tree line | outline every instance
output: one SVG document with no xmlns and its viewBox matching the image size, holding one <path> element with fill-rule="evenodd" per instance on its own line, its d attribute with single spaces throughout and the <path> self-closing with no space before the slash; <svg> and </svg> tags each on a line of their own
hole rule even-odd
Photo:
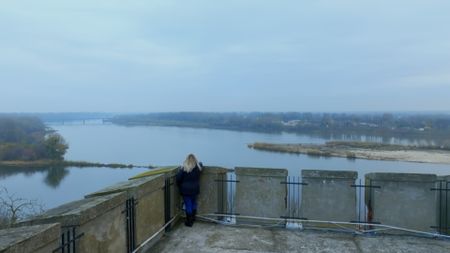
<svg viewBox="0 0 450 253">
<path fill-rule="evenodd" d="M 44 159 L 55 160 L 63 160 L 65 154 L 69 146 L 62 136 L 51 129 L 46 127 L 44 123 L 37 117 L 25 116 L 0 116 L 0 161 L 11 161 L 15 160 L 26 161 L 31 161 Z"/>
<path fill-rule="evenodd" d="M 450 114 L 424 114 L 402 113 L 306 113 L 299 112 L 271 113 L 258 112 L 250 113 L 218 113 L 196 112 L 181 112 L 177 113 L 159 113 L 124 115 L 115 116 L 111 120 L 114 124 L 131 125 L 155 125 L 189 127 L 198 127 L 250 131 L 273 132 L 290 132 L 302 134 L 330 135 L 337 134 L 353 134 L 381 136 L 403 138 L 411 137 L 430 138 L 436 138 L 441 140 L 450 138 Z"/>
</svg>

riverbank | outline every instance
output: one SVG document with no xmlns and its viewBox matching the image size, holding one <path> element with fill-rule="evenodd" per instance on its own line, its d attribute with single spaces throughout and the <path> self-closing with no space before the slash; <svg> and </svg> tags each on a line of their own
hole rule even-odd
<svg viewBox="0 0 450 253">
<path fill-rule="evenodd" d="M 51 166 L 52 167 L 97 167 L 120 168 L 133 168 L 137 167 L 142 168 L 153 168 L 153 166 L 140 166 L 129 164 L 107 163 L 100 163 L 80 161 L 53 160 L 37 160 L 35 161 L 0 161 L 0 167 L 18 167 L 22 168 L 26 167 L 30 168 L 47 167 Z"/>
<path fill-rule="evenodd" d="M 401 161 L 427 163 L 433 163 L 450 164 L 450 151 L 446 150 L 434 149 L 424 147 L 406 146 L 364 142 L 352 142 L 336 141 L 334 142 L 328 142 L 324 144 L 283 144 L 265 143 L 257 142 L 252 144 L 248 144 L 248 147 L 257 150 L 286 153 L 305 154 L 309 156 L 324 157 L 344 157 L 348 159 L 388 160 L 393 161 Z"/>
</svg>

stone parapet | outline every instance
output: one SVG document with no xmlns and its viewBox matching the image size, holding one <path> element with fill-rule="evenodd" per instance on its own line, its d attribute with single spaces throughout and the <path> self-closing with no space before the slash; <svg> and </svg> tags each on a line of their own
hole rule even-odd
<svg viewBox="0 0 450 253">
<path fill-rule="evenodd" d="M 272 218 L 279 218 L 286 214 L 287 186 L 281 182 L 285 181 L 289 172 L 285 169 L 255 168 L 242 167 L 235 167 L 236 181 L 235 204 L 235 209 L 237 213 L 243 216 L 250 216 Z M 237 217 L 237 223 L 267 223 L 267 221 L 262 220 L 258 221 Z"/>
<path fill-rule="evenodd" d="M 114 193 L 114 194 L 89 198 L 71 202 L 56 208 L 50 210 L 40 215 L 29 220 L 24 221 L 19 225 L 30 225 L 56 223 L 60 223 L 62 227 L 61 234 L 67 234 L 75 228 L 77 232 L 71 237 L 79 237 L 75 242 L 75 246 L 79 252 L 117 252 L 126 250 L 126 218 L 124 212 L 126 197 L 126 193 Z"/>
<path fill-rule="evenodd" d="M 395 226 L 408 229 L 430 232 L 436 232 L 435 228 L 438 223 L 437 214 L 437 191 L 432 190 L 436 185 L 437 178 L 436 175 L 428 174 L 390 173 L 370 173 L 365 176 L 366 184 L 373 187 L 366 190 L 366 204 L 373 219 L 372 221 L 387 225 Z"/>
<path fill-rule="evenodd" d="M 334 171 L 312 170 L 304 170 L 301 172 L 302 176 L 302 182 L 306 185 L 302 185 L 301 216 L 308 219 L 317 220 L 341 221 L 346 222 L 357 220 L 356 209 L 356 187 L 350 187 L 354 184 L 357 177 L 357 172 L 351 171 Z"/>
<path fill-rule="evenodd" d="M 227 184 L 227 173 L 232 170 L 221 167 L 205 166 L 201 174 L 200 179 L 200 193 L 198 197 L 198 210 L 199 214 L 224 213 L 227 209 L 227 195 L 228 191 Z"/>
<path fill-rule="evenodd" d="M 133 199 L 134 202 L 129 202 L 136 205 L 134 207 L 135 213 L 135 235 L 136 244 L 138 245 L 142 243 L 148 238 L 158 231 L 165 224 L 164 207 L 164 195 L 165 175 L 154 175 L 150 176 L 121 182 L 93 193 L 86 196 L 86 198 L 90 198 L 98 196 L 103 196 L 120 192 L 124 192 L 129 200 Z"/>
<path fill-rule="evenodd" d="M 52 252 L 59 247 L 61 229 L 59 224 L 44 224 L 46 225 L 24 226 L 0 230 L 0 253 L 24 253 L 28 252 L 39 253 L 45 253 Z"/>
</svg>

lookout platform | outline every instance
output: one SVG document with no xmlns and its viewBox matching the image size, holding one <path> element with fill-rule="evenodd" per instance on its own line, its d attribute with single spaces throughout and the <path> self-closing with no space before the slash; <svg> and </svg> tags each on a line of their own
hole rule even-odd
<svg viewBox="0 0 450 253">
<path fill-rule="evenodd" d="M 219 167 L 205 167 L 200 180 L 201 193 L 198 197 L 198 215 L 211 223 L 197 222 L 192 229 L 176 223 L 183 214 L 182 204 L 175 181 L 177 167 L 172 167 L 153 174 L 136 177 L 87 195 L 83 198 L 47 211 L 41 215 L 21 221 L 12 228 L 0 231 L 0 246 L 0 252 L 64 253 L 111 252 L 143 253 L 152 252 L 231 252 L 235 253 L 272 252 L 415 252 L 450 253 L 450 189 L 450 176 L 439 176 L 432 174 L 387 173 L 368 173 L 362 181 L 354 171 L 303 170 L 296 175 L 289 175 L 287 169 L 237 167 L 233 170 Z"/>
<path fill-rule="evenodd" d="M 397 253 L 402 252 L 415 253 L 431 252 L 438 253 L 450 252 L 450 240 L 426 238 L 414 236 L 396 235 L 366 235 L 362 236 L 349 233 L 312 230 L 270 228 L 262 228 L 227 226 L 218 224 L 202 222 L 196 222 L 193 227 L 189 228 L 180 223 L 172 231 L 168 233 L 153 247 L 145 253 L 211 253 L 218 252 L 225 253 L 288 252 L 316 253 L 320 252 L 339 253 L 349 252 L 360 253 Z"/>
</svg>

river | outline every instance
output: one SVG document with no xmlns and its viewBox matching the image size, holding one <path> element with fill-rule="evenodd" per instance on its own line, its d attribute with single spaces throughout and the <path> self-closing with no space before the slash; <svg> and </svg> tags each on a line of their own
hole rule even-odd
<svg viewBox="0 0 450 253">
<path fill-rule="evenodd" d="M 68 142 L 70 146 L 65 158 L 68 160 L 145 165 L 173 165 L 180 164 L 188 153 L 194 153 L 206 165 L 216 165 L 231 168 L 238 166 L 286 168 L 291 176 L 299 176 L 302 169 L 345 170 L 351 170 L 358 171 L 360 177 L 369 172 L 396 172 L 429 173 L 441 175 L 450 175 L 450 165 L 417 163 L 390 161 L 358 160 L 349 160 L 345 158 L 317 158 L 304 155 L 273 153 L 258 151 L 247 148 L 247 144 L 258 141 L 280 143 L 324 143 L 326 139 L 304 135 L 299 135 L 287 133 L 276 134 L 243 132 L 223 130 L 170 127 L 145 126 L 141 127 L 127 127 L 108 124 L 94 123 L 85 124 L 54 124 L 50 126 L 58 131 Z M 46 208 L 51 208 L 67 202 L 82 198 L 87 194 L 128 178 L 145 170 L 144 168 L 124 169 L 96 168 L 71 168 L 13 169 L 0 169 L 0 186 L 6 187 L 9 192 L 24 198 L 40 200 Z"/>
</svg>

